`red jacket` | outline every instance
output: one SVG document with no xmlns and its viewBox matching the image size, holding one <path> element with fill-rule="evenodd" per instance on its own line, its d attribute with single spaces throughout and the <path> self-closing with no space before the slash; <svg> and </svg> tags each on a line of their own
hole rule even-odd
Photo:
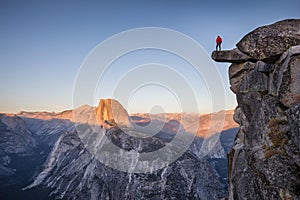
<svg viewBox="0 0 300 200">
<path fill-rule="evenodd" d="M 216 40 L 216 43 L 222 43 L 222 38 L 218 36 Z"/>
</svg>

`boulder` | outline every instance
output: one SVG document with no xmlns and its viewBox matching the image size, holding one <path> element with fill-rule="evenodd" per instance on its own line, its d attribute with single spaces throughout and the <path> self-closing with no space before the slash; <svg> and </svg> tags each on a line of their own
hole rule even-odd
<svg viewBox="0 0 300 200">
<path fill-rule="evenodd" d="M 239 50 L 251 57 L 258 60 L 264 60 L 265 62 L 272 63 L 276 61 L 280 56 L 284 52 L 291 47 L 300 44 L 300 19 L 287 19 L 289 20 L 284 20 L 273 24 L 260 27 L 254 30 L 246 35 L 238 42 L 237 46 Z"/>
</svg>

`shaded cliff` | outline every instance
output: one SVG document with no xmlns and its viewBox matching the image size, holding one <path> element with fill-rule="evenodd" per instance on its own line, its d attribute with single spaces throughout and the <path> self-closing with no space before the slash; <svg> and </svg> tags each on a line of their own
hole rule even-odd
<svg viewBox="0 0 300 200">
<path fill-rule="evenodd" d="M 213 52 L 212 57 L 215 61 L 232 63 L 229 68 L 229 74 L 231 89 L 236 95 L 238 105 L 235 111 L 234 119 L 240 126 L 233 148 L 228 155 L 229 163 L 229 199 L 300 199 L 300 193 L 300 81 L 300 19 L 289 19 L 258 28 L 246 35 L 237 45 L 236 49 L 225 51 Z"/>
</svg>

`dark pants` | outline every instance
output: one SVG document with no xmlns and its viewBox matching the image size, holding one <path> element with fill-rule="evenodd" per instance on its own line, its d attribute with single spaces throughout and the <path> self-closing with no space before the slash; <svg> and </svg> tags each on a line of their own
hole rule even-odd
<svg viewBox="0 0 300 200">
<path fill-rule="evenodd" d="M 216 47 L 216 51 L 218 51 L 218 47 L 221 52 L 221 43 L 217 43 Z"/>
</svg>

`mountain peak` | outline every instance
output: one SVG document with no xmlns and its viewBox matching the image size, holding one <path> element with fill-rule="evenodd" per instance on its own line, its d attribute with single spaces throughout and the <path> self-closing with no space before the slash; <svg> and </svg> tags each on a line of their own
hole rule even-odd
<svg viewBox="0 0 300 200">
<path fill-rule="evenodd" d="M 123 126 L 131 127 L 130 126 L 129 115 L 125 108 L 116 100 L 112 99 L 100 99 L 100 101 L 97 108 L 96 109 L 96 117 L 99 124 L 104 127 Z"/>
</svg>

